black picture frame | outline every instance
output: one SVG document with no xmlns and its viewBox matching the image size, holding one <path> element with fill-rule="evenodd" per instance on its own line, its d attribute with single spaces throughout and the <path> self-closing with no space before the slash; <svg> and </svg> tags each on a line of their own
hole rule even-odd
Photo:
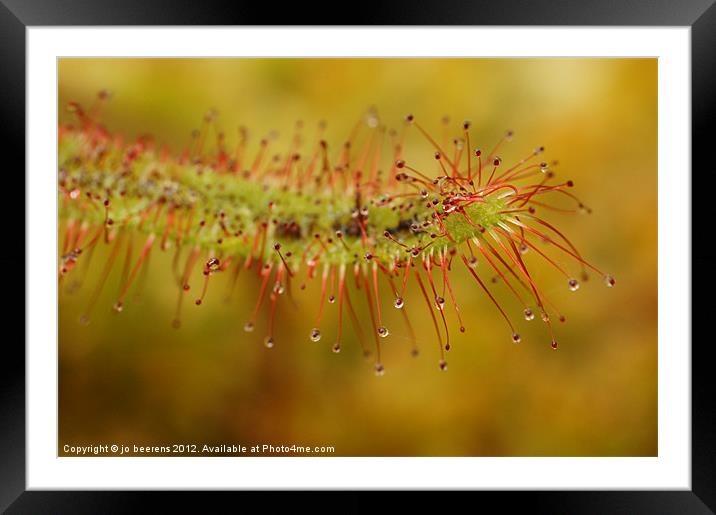
<svg viewBox="0 0 716 515">
<path fill-rule="evenodd" d="M 312 14 L 308 5 L 233 1 L 139 0 L 0 0 L 0 107 L 2 115 L 2 149 L 7 165 L 4 188 L 16 188 L 15 198 L 24 205 L 25 165 L 25 30 L 29 26 L 96 25 L 280 25 L 284 24 L 419 25 L 559 25 L 691 26 L 692 74 L 692 171 L 692 179 L 698 176 L 699 186 L 692 193 L 706 195 L 704 183 L 713 172 L 713 148 L 709 130 L 716 118 L 716 7 L 713 0 L 632 0 L 621 2 L 597 0 L 503 0 L 463 2 L 455 0 L 410 3 L 403 1 L 371 5 L 363 1 L 356 10 L 345 4 L 334 10 L 323 7 Z M 692 490 L 686 491 L 497 492 L 461 493 L 478 496 L 480 502 L 497 502 L 504 508 L 527 505 L 536 513 L 716 513 L 716 429 L 713 415 L 715 392 L 709 355 L 711 339 L 704 335 L 689 342 L 669 342 L 682 345 L 692 344 Z M 25 352 L 19 336 L 5 337 L 0 383 L 0 509 L 12 513 L 113 513 L 142 511 L 150 500 L 180 503 L 181 511 L 207 508 L 208 492 L 189 498 L 188 493 L 110 492 L 59 492 L 25 491 Z M 25 225 L 17 219 L 6 220 L 3 233 L 13 248 L 0 257 L 7 278 L 19 280 L 18 265 L 24 262 Z M 316 507 L 332 505 L 342 511 L 372 510 L 383 502 L 373 494 L 353 492 L 336 501 L 327 496 Z M 702 289 L 710 276 L 705 266 L 713 261 L 713 251 L 703 249 L 692 256 L 692 277 L 697 276 Z M 708 202 L 693 200 L 691 206 L 701 206 L 701 214 L 692 207 L 692 235 L 707 235 Z M 274 493 L 243 493 L 219 493 L 220 497 L 231 501 L 236 494 L 245 496 L 242 502 L 276 502 L 282 498 Z M 403 500 L 429 508 L 430 503 L 422 493 L 414 492 Z M 334 20 L 319 20 L 319 12 L 351 12 Z M 21 306 L 15 292 L 8 306 Z M 704 310 L 708 304 L 693 303 L 693 308 Z M 703 327 L 705 317 L 691 317 Z M 23 291 L 21 285 L 11 285 L 13 292 Z M 444 500 L 434 508 L 445 508 Z M 25 276 L 33 272 L 24 268 Z M 13 178 L 18 184 L 7 184 Z"/>
</svg>

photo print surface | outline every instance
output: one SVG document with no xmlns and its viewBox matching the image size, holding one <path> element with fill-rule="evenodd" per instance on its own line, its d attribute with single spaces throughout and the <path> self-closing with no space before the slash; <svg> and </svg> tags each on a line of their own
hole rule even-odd
<svg viewBox="0 0 716 515">
<path fill-rule="evenodd" d="M 656 456 L 657 446 L 657 59 L 82 59 L 59 59 L 58 110 L 59 456 Z"/>
</svg>

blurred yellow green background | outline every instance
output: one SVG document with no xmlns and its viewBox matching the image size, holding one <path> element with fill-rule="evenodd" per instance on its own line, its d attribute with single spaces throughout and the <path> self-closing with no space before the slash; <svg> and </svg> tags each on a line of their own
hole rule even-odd
<svg viewBox="0 0 716 515">
<path fill-rule="evenodd" d="M 111 276 L 89 327 L 78 323 L 107 251 L 99 248 L 79 290 L 61 292 L 59 302 L 59 444 L 124 443 L 150 444 L 205 443 L 332 445 L 340 456 L 653 456 L 657 454 L 657 65 L 655 59 L 63 59 L 59 61 L 59 121 L 71 121 L 63 106 L 71 100 L 90 105 L 100 88 L 115 94 L 102 115 L 105 126 L 130 138 L 149 133 L 178 153 L 208 108 L 216 108 L 229 145 L 236 141 L 236 126 L 247 125 L 254 141 L 275 128 L 286 142 L 296 119 L 305 120 L 308 137 L 319 120 L 328 121 L 327 140 L 341 142 L 369 106 L 375 106 L 386 125 L 399 127 L 405 114 L 413 112 L 426 128 L 440 135 L 442 116 L 449 115 L 456 136 L 463 118 L 472 120 L 474 144 L 488 149 L 510 128 L 516 135 L 501 154 L 506 163 L 514 162 L 542 144 L 549 159 L 559 159 L 559 175 L 575 182 L 574 190 L 593 210 L 593 214 L 542 213 L 572 239 L 586 258 L 617 278 L 611 290 L 595 275 L 575 293 L 538 256 L 528 255 L 536 279 L 564 312 L 568 323 L 556 327 L 560 348 L 553 353 L 544 323 L 521 320 L 521 306 L 500 284 L 493 288 L 519 325 L 524 342 L 514 346 L 496 309 L 468 276 L 456 268 L 454 280 L 468 330 L 454 337 L 447 373 L 440 372 L 433 328 L 413 289 L 405 302 L 418 335 L 421 356 L 412 359 L 399 315 L 387 302 L 384 309 L 391 332 L 384 349 L 385 376 L 375 377 L 348 324 L 341 354 L 331 353 L 332 336 L 314 344 L 308 337 L 316 313 L 317 285 L 297 293 L 298 307 L 283 308 L 273 350 L 261 346 L 263 335 L 241 330 L 255 300 L 258 278 L 243 276 L 232 304 L 223 304 L 224 279 L 213 282 L 203 307 L 187 306 L 181 330 L 170 328 L 177 293 L 168 266 L 172 254 L 153 252 L 146 281 L 131 293 L 121 316 L 109 312 L 118 288 L 119 274 Z M 407 146 L 431 158 L 424 143 L 412 135 Z M 337 309 L 329 304 L 324 333 L 329 333 Z"/>
</svg>

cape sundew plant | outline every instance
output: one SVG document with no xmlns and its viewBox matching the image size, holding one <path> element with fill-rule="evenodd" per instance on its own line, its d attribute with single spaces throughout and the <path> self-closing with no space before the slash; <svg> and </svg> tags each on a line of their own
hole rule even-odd
<svg viewBox="0 0 716 515">
<path fill-rule="evenodd" d="M 320 281 L 320 297 L 306 304 L 314 310 L 315 326 L 306 337 L 315 342 L 331 337 L 333 352 L 340 352 L 344 327 L 349 318 L 366 356 L 373 356 L 376 375 L 382 375 L 381 341 L 391 334 L 382 317 L 386 309 L 399 309 L 412 339 L 412 354 L 417 355 L 414 333 L 405 306 L 405 291 L 410 280 L 418 284 L 420 309 L 431 317 L 439 350 L 439 368 L 446 371 L 445 351 L 450 349 L 450 328 L 444 310 L 454 309 L 460 333 L 467 331 L 450 278 L 453 268 L 464 266 L 476 287 L 484 292 L 509 330 L 508 337 L 514 344 L 522 341 L 513 318 L 491 291 L 503 284 L 521 305 L 521 315 L 527 322 L 539 317 L 545 324 L 552 350 L 558 347 L 552 322 L 566 320 L 533 278 L 522 255 L 533 252 L 563 274 L 566 288 L 577 291 L 579 280 L 549 253 L 560 253 L 572 260 L 581 280 L 587 280 L 587 268 L 599 274 L 610 288 L 616 280 L 589 263 L 557 227 L 541 215 L 590 210 L 571 192 L 573 181 L 556 179 L 555 164 L 541 159 L 545 148 L 537 147 L 515 163 L 504 163 L 498 153 L 514 136 L 510 130 L 490 149 L 475 148 L 469 121 L 461 125 L 455 138 L 432 136 L 417 117 L 408 114 L 397 130 L 388 130 L 371 109 L 339 145 L 323 139 L 325 124 L 319 123 L 315 140 L 304 142 L 302 122 L 297 123 L 287 148 L 277 150 L 274 135 L 252 143 L 246 128 L 238 128 L 238 144 L 228 147 L 214 111 L 208 112 L 185 150 L 176 157 L 146 136 L 129 143 L 106 129 L 96 120 L 110 93 L 103 91 L 88 111 L 73 102 L 68 107 L 74 114 L 73 124 L 59 126 L 59 181 L 60 215 L 64 230 L 59 268 L 59 283 L 70 274 L 86 273 L 93 250 L 101 244 L 110 247 L 80 322 L 87 323 L 111 272 L 117 268 L 122 274 L 113 310 L 123 311 L 131 287 L 145 271 L 151 252 L 170 252 L 177 298 L 172 326 L 179 329 L 183 304 L 202 305 L 213 275 L 224 275 L 229 296 L 244 274 L 259 274 L 254 307 L 240 322 L 247 333 L 258 332 L 266 348 L 273 348 L 278 307 L 309 281 Z M 405 138 L 414 132 L 433 147 L 434 164 L 428 169 L 417 167 Z M 337 326 L 327 330 L 321 323 L 328 303 L 337 306 Z M 368 321 L 360 320 L 356 313 L 357 302 L 367 303 Z M 381 298 L 379 283 L 386 282 L 393 298 Z M 564 196 L 574 207 L 550 203 L 555 196 Z M 266 327 L 256 328 L 262 309 L 268 312 Z M 443 120 L 446 135 L 450 120 Z M 85 259 L 86 267 L 74 266 Z"/>
</svg>

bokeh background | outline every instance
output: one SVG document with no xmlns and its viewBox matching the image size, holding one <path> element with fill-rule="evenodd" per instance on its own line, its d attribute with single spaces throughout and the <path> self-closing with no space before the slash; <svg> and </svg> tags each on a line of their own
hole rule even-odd
<svg viewBox="0 0 716 515">
<path fill-rule="evenodd" d="M 63 59 L 59 61 L 59 120 L 70 120 L 63 106 L 71 100 L 89 105 L 101 88 L 115 93 L 103 115 L 105 126 L 130 138 L 149 133 L 175 151 L 181 151 L 208 108 L 216 108 L 230 144 L 236 140 L 236 126 L 246 124 L 255 140 L 275 128 L 284 142 L 298 118 L 311 128 L 320 120 L 328 121 L 327 140 L 341 142 L 368 106 L 375 106 L 385 124 L 397 127 L 409 111 L 439 136 L 445 114 L 457 136 L 462 119 L 472 120 L 474 143 L 488 149 L 510 128 L 516 136 L 501 154 L 508 164 L 544 144 L 547 158 L 560 160 L 559 176 L 575 180 L 575 190 L 594 211 L 590 215 L 547 213 L 593 263 L 617 277 L 617 287 L 608 290 L 597 276 L 575 293 L 531 252 L 529 265 L 547 293 L 561 306 L 568 322 L 557 327 L 560 350 L 552 352 L 544 323 L 522 321 L 520 306 L 500 284 L 493 288 L 519 324 L 524 343 L 515 346 L 489 299 L 457 269 L 454 281 L 469 331 L 455 337 L 447 374 L 440 372 L 431 322 L 413 289 L 405 303 L 419 336 L 420 356 L 412 359 L 399 315 L 388 304 L 384 309 L 391 332 L 384 349 L 385 376 L 377 378 L 363 356 L 349 324 L 341 355 L 332 354 L 328 335 L 318 344 L 309 341 L 318 295 L 315 285 L 298 294 L 299 308 L 283 308 L 274 349 L 264 349 L 261 334 L 241 330 L 256 296 L 257 279 L 244 275 L 231 305 L 221 302 L 225 290 L 216 279 L 200 309 L 186 302 L 182 329 L 171 329 L 176 290 L 168 271 L 171 253 L 153 252 L 147 277 L 132 292 L 122 315 L 111 313 L 120 275 L 112 275 L 89 326 L 78 324 L 107 249 L 98 249 L 79 289 L 64 288 L 59 299 L 59 444 L 125 443 L 133 444 L 212 443 L 332 446 L 342 456 L 653 456 L 657 454 L 657 65 L 656 59 Z M 409 146 L 430 160 L 431 152 L 416 135 Z M 323 334 L 329 333 L 336 308 L 329 304 Z"/>
</svg>

